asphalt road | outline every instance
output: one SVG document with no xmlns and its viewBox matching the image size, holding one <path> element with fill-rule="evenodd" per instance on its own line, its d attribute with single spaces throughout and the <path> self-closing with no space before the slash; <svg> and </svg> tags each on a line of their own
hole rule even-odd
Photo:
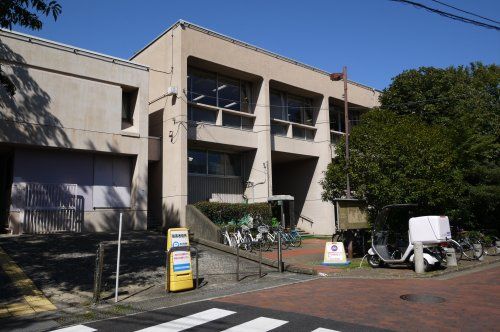
<svg viewBox="0 0 500 332">
<path fill-rule="evenodd" d="M 288 312 L 265 309 L 249 306 L 211 301 L 203 301 L 174 307 L 145 312 L 138 314 L 84 324 L 54 331 L 63 332 L 78 332 L 109 331 L 130 332 L 134 331 L 153 332 L 194 331 L 223 331 L 227 330 L 235 332 L 246 331 L 292 331 L 296 332 L 305 331 L 323 332 L 342 331 L 387 331 L 380 329 L 315 317 L 307 315 Z"/>
</svg>

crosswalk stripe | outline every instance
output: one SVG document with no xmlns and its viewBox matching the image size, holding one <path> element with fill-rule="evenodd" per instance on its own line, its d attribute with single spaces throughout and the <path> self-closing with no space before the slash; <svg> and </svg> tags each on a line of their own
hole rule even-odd
<svg viewBox="0 0 500 332">
<path fill-rule="evenodd" d="M 261 317 L 254 319 L 245 323 L 235 326 L 222 332 L 263 332 L 271 330 L 276 328 L 289 322 L 288 321 L 273 319 L 265 317 Z"/>
<path fill-rule="evenodd" d="M 318 328 L 310 332 L 339 332 L 341 331 L 329 329 L 323 328 L 319 327 L 321 328 Z"/>
<path fill-rule="evenodd" d="M 216 308 L 206 310 L 198 313 L 157 325 L 136 331 L 137 332 L 176 332 L 181 331 L 201 325 L 209 322 L 215 320 L 228 316 L 235 313 L 234 311 L 225 310 Z"/>
<path fill-rule="evenodd" d="M 96 329 L 88 327 L 84 325 L 74 325 L 76 326 L 72 326 L 56 330 L 50 331 L 53 332 L 92 332 L 97 331 Z"/>
</svg>

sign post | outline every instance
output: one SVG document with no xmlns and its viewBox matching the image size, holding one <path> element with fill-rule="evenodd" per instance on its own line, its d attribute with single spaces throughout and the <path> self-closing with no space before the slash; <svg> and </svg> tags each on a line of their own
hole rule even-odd
<svg viewBox="0 0 500 332">
<path fill-rule="evenodd" d="M 172 228 L 168 230 L 167 237 L 167 256 L 168 260 L 167 269 L 167 280 L 166 289 L 169 291 L 179 291 L 193 288 L 193 279 L 191 263 L 191 257 L 189 241 L 188 228 Z"/>
<path fill-rule="evenodd" d="M 322 265 L 329 266 L 346 266 L 350 264 L 350 261 L 347 260 L 346 257 L 344 246 L 342 242 L 327 242 L 325 245 L 324 260 Z"/>
<path fill-rule="evenodd" d="M 117 263 L 116 274 L 115 293 L 115 303 L 118 302 L 118 294 L 120 266 L 121 246 L 122 225 L 122 221 L 123 213 L 120 213 L 119 222 L 119 228 L 117 256 Z"/>
</svg>

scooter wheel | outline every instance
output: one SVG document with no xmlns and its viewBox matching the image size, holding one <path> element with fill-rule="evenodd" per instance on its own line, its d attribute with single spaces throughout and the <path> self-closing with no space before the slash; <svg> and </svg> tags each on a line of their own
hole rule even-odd
<svg viewBox="0 0 500 332">
<path fill-rule="evenodd" d="M 378 255 L 369 255 L 367 259 L 367 260 L 369 264 L 372 268 L 378 268 L 382 266 L 384 264 Z"/>
</svg>

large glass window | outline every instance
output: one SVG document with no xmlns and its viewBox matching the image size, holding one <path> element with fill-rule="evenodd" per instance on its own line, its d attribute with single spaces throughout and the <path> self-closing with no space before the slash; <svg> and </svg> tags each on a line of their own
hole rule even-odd
<svg viewBox="0 0 500 332">
<path fill-rule="evenodd" d="M 209 150 L 208 155 L 208 174 L 215 175 L 225 175 L 225 161 L 224 154 L 216 152 L 210 152 Z"/>
<path fill-rule="evenodd" d="M 218 81 L 218 106 L 224 108 L 240 111 L 240 84 L 238 80 L 234 80 L 226 77 L 219 76 Z"/>
<path fill-rule="evenodd" d="M 221 152 L 196 149 L 188 149 L 188 173 L 195 174 L 225 176 L 241 176 L 242 162 L 240 154 L 232 153 L 225 153 Z"/>
<path fill-rule="evenodd" d="M 251 112 L 251 91 L 252 87 L 251 83 L 210 72 L 205 71 L 188 66 L 188 100 L 192 102 L 228 109 L 245 112 Z"/>
<path fill-rule="evenodd" d="M 313 126 L 313 108 L 311 99 L 298 96 L 275 90 L 270 91 L 271 118 L 309 125 Z"/>
<path fill-rule="evenodd" d="M 191 105 L 189 105 L 188 110 L 188 120 L 199 122 L 215 123 L 217 115 L 216 116 L 216 111 L 202 108 Z"/>
<path fill-rule="evenodd" d="M 241 174 L 241 159 L 239 154 L 227 154 L 226 157 L 226 170 L 225 175 L 228 176 L 240 176 Z"/>
<path fill-rule="evenodd" d="M 217 104 L 217 78 L 215 74 L 208 72 L 202 71 L 192 68 L 188 69 L 188 100 L 199 103 L 216 106 Z"/>
<path fill-rule="evenodd" d="M 278 91 L 271 90 L 270 95 L 270 102 L 271 118 L 284 120 L 288 120 L 285 114 L 285 95 L 282 93 Z"/>
<path fill-rule="evenodd" d="M 330 123 L 330 129 L 336 131 L 341 132 L 345 132 L 345 115 L 343 106 L 330 105 L 329 109 Z M 349 123 L 350 127 L 354 126 L 360 123 L 361 119 L 362 111 L 349 109 Z"/>
<path fill-rule="evenodd" d="M 188 151 L 188 172 L 190 173 L 203 174 L 207 174 L 207 155 L 206 151 L 202 150 L 198 150 L 190 149 Z"/>
</svg>

